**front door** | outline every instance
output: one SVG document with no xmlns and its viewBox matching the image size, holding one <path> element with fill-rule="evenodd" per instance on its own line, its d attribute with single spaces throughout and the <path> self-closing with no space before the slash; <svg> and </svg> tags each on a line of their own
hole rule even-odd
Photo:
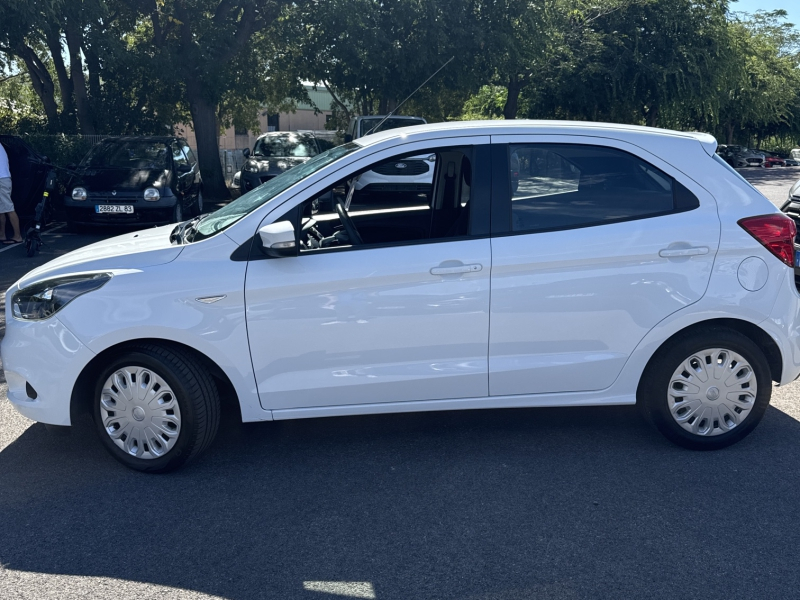
<svg viewBox="0 0 800 600">
<path fill-rule="evenodd" d="M 620 147 L 601 146 L 596 140 L 582 143 L 536 143 L 533 138 L 496 149 L 506 166 L 501 174 L 505 185 L 495 187 L 497 205 L 493 210 L 493 261 L 490 354 L 490 392 L 491 396 L 600 390 L 611 386 L 637 344 L 656 324 L 670 314 L 701 299 L 707 287 L 721 230 L 713 197 L 664 163 L 657 166 Z"/>
<path fill-rule="evenodd" d="M 247 325 L 257 387 L 264 410 L 488 396 L 489 281 L 491 270 L 491 254 L 488 236 L 489 181 L 488 145 L 427 149 L 425 167 L 433 170 L 432 183 L 424 188 L 358 187 L 351 175 L 274 221 L 291 220 L 298 234 L 299 251 L 296 256 L 250 261 L 246 281 Z M 379 164 L 410 162 L 409 156 L 398 156 Z"/>
</svg>

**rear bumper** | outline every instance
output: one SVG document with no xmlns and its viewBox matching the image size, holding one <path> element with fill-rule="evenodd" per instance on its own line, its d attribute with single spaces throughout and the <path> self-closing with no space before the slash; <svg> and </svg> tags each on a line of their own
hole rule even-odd
<svg viewBox="0 0 800 600">
<path fill-rule="evenodd" d="M 785 385 L 794 381 L 800 377 L 800 293 L 796 287 L 794 273 L 787 269 L 785 279 L 769 318 L 759 324 L 773 339 L 779 347 L 782 357 L 782 372 L 779 385 Z"/>
</svg>

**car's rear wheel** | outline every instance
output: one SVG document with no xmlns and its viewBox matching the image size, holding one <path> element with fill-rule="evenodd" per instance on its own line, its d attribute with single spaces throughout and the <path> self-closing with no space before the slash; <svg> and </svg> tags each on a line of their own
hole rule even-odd
<svg viewBox="0 0 800 600">
<path fill-rule="evenodd" d="M 737 442 L 747 435 L 757 426 L 770 402 L 772 386 L 769 366 L 763 352 L 752 340 L 734 330 L 716 329 L 681 338 L 658 352 L 650 362 L 642 377 L 636 399 L 649 421 L 670 440 L 677 444 L 690 449 L 719 449 Z"/>
<path fill-rule="evenodd" d="M 177 349 L 145 344 L 130 349 L 116 356 L 99 375 L 94 392 L 93 416 L 103 445 L 118 460 L 132 469 L 148 472 L 165 472 L 175 470 L 194 458 L 208 447 L 216 434 L 219 423 L 220 403 L 216 385 L 205 369 L 190 355 Z"/>
</svg>

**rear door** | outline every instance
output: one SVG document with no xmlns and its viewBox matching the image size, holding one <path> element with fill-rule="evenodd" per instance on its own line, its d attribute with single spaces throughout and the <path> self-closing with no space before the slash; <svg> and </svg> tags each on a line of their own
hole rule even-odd
<svg viewBox="0 0 800 600">
<path fill-rule="evenodd" d="M 490 395 L 504 395 L 601 390 L 612 385 L 632 351 L 648 331 L 668 315 L 701 299 L 707 287 L 721 230 L 714 199 L 705 190 L 657 158 L 622 142 L 570 136 L 506 136 L 493 139 L 492 286 L 489 356 Z"/>
</svg>

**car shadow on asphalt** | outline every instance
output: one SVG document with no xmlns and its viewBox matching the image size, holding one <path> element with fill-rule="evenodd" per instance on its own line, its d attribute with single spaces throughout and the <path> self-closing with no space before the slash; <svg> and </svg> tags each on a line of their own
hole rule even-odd
<svg viewBox="0 0 800 600">
<path fill-rule="evenodd" d="M 127 471 L 104 452 L 88 417 L 75 424 L 70 436 L 53 436 L 36 423 L 0 454 L 0 564 L 10 571 L 108 577 L 201 592 L 228 598 L 344 598 L 319 592 L 310 582 L 361 582 L 375 592 L 358 595 L 380 599 L 457 598 L 696 597 L 700 575 L 703 598 L 790 597 L 799 584 L 796 563 L 800 513 L 797 509 L 800 455 L 800 422 L 771 407 L 757 430 L 739 444 L 719 452 L 692 452 L 674 446 L 641 422 L 634 407 L 595 408 L 496 410 L 319 419 L 242 425 L 225 418 L 219 437 L 208 453 L 179 473 L 156 476 Z"/>
</svg>

